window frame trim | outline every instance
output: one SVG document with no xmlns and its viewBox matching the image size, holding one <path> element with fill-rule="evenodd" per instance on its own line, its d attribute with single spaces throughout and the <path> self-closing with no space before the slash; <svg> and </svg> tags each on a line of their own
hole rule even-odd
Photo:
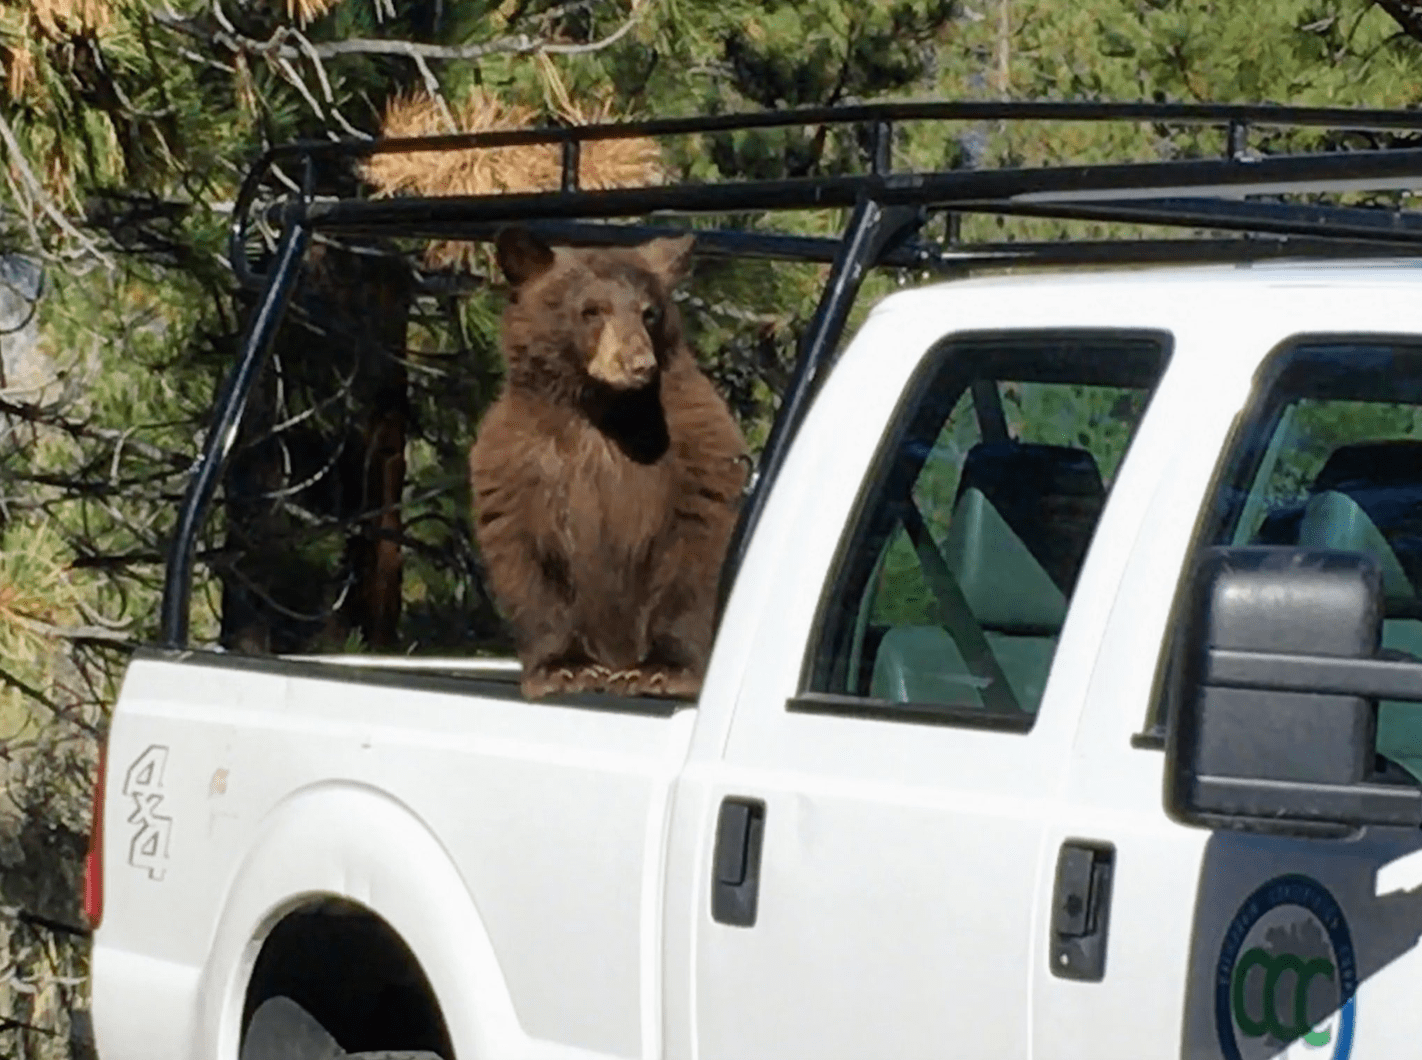
<svg viewBox="0 0 1422 1060">
<path fill-rule="evenodd" d="M 891 468 L 903 432 L 907 430 L 944 363 L 956 347 L 973 343 L 1010 343 L 1019 347 L 1036 341 L 1071 341 L 1084 344 L 1094 341 L 1154 343 L 1159 351 L 1160 367 L 1140 415 L 1129 434 L 1121 462 L 1125 462 L 1175 354 L 1176 335 L 1164 327 L 1065 326 L 1051 327 L 976 329 L 950 332 L 935 340 L 922 355 L 904 387 L 879 438 L 876 451 L 858 487 L 823 582 L 800 665 L 795 694 L 787 699 L 786 710 L 791 713 L 939 725 L 1026 735 L 1034 728 L 1039 710 L 1008 716 L 984 707 L 935 703 L 901 702 L 813 690 L 811 686 L 828 629 L 832 601 L 844 594 L 839 593 L 867 507 Z"/>
<path fill-rule="evenodd" d="M 1383 332 L 1342 331 L 1338 332 L 1298 332 L 1279 341 L 1263 355 L 1252 377 L 1247 399 L 1235 415 L 1219 454 L 1198 510 L 1173 593 L 1141 729 L 1130 736 L 1129 743 L 1133 749 L 1165 752 L 1171 719 L 1166 709 L 1171 666 L 1176 653 L 1184 609 L 1188 603 L 1188 591 L 1205 534 L 1212 529 L 1214 500 L 1219 496 L 1223 481 L 1241 445 L 1269 410 L 1272 391 L 1287 366 L 1284 362 L 1295 349 L 1309 344 L 1414 346 L 1422 358 L 1422 332 Z"/>
<path fill-rule="evenodd" d="M 970 729 L 1025 734 L 1033 728 L 1037 715 L 1035 711 L 1006 712 L 985 707 L 925 702 L 903 702 L 823 692 L 803 691 L 787 700 L 786 712 L 866 720 L 936 725 Z"/>
</svg>

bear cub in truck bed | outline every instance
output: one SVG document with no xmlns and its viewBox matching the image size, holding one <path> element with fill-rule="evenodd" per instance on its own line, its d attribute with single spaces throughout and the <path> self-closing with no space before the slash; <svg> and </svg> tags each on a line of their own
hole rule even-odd
<svg viewBox="0 0 1422 1060">
<path fill-rule="evenodd" d="M 600 690 L 632 695 L 695 696 L 710 653 L 717 581 L 747 475 L 746 444 L 727 406 L 695 362 L 670 295 L 686 271 L 694 238 L 656 239 L 633 248 L 552 249 L 521 228 L 501 232 L 496 244 L 499 264 L 513 288 L 502 322 L 502 346 L 507 368 L 503 392 L 487 413 L 469 456 L 476 534 L 495 599 L 512 625 L 523 669 L 522 692 L 531 699 L 551 692 Z"/>
</svg>

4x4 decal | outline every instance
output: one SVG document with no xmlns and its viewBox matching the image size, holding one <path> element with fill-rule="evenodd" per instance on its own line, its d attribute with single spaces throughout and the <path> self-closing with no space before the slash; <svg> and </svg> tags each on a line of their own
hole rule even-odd
<svg viewBox="0 0 1422 1060">
<path fill-rule="evenodd" d="M 160 812 L 163 800 L 163 781 L 168 749 L 165 745 L 150 745 L 127 769 L 122 794 L 133 801 L 133 811 L 127 819 L 128 824 L 138 826 L 129 842 L 129 865 L 147 870 L 150 879 L 161 881 L 165 876 L 172 819 Z"/>
</svg>

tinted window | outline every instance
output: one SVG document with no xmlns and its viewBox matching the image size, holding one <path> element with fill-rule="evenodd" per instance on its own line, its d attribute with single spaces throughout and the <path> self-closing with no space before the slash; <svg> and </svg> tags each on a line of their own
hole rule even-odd
<svg viewBox="0 0 1422 1060">
<path fill-rule="evenodd" d="M 982 713 L 1012 716 L 1026 729 L 1037 709 L 1075 584 L 1112 482 L 1166 359 L 1166 342 L 1156 335 L 1055 332 L 958 339 L 942 345 L 926 362 L 875 465 L 822 605 L 819 636 L 807 676 L 807 692 L 862 701 L 861 707 L 893 713 L 896 705 L 933 706 L 970 724 Z"/>
<path fill-rule="evenodd" d="M 1383 648 L 1422 659 L 1422 345 L 1387 341 L 1314 341 L 1296 343 L 1273 357 L 1261 375 L 1258 394 L 1231 449 L 1205 519 L 1200 545 L 1298 545 L 1364 553 L 1377 561 L 1383 570 L 1385 598 Z M 1381 703 L 1377 734 L 1379 752 L 1422 779 L 1422 705 Z M 1173 681 L 1166 679 L 1166 696 L 1174 693 Z"/>
</svg>

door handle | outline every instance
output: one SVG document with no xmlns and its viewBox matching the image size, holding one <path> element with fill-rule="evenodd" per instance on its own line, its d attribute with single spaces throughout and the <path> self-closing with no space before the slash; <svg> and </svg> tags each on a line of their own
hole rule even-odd
<svg viewBox="0 0 1422 1060">
<path fill-rule="evenodd" d="M 763 801 L 728 796 L 722 803 L 719 812 L 713 863 L 712 899 L 712 916 L 715 921 L 729 925 L 749 927 L 754 925 L 756 917 L 762 841 L 766 807 Z"/>
<path fill-rule="evenodd" d="M 1115 850 L 1109 843 L 1068 840 L 1061 847 L 1057 863 L 1051 921 L 1050 971 L 1057 977 L 1076 980 L 1098 982 L 1104 978 L 1108 925 Z"/>
</svg>

